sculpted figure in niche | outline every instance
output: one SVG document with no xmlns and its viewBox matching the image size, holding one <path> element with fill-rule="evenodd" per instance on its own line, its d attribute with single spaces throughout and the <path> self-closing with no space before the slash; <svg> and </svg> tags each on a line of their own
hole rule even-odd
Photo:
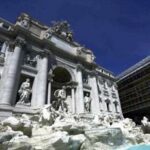
<svg viewBox="0 0 150 150">
<path fill-rule="evenodd" d="M 88 75 L 85 73 L 83 73 L 83 82 L 84 84 L 88 84 Z"/>
<path fill-rule="evenodd" d="M 25 63 L 26 64 L 33 67 L 36 67 L 37 61 L 37 56 L 34 57 L 29 55 L 30 54 L 27 54 L 24 61 Z"/>
<path fill-rule="evenodd" d="M 92 100 L 88 93 L 87 92 L 84 98 L 84 107 L 86 111 L 86 112 L 90 112 L 91 110 L 91 102 Z"/>
<path fill-rule="evenodd" d="M 32 93 L 31 89 L 30 80 L 28 77 L 25 82 L 22 83 L 18 92 L 20 97 L 18 103 L 22 103 L 22 104 L 26 103 L 30 103 L 30 94 Z"/>
<path fill-rule="evenodd" d="M 57 98 L 57 102 L 56 100 L 54 108 L 57 110 L 59 110 L 67 112 L 68 110 L 68 106 L 66 102 L 66 87 L 64 86 L 63 85 L 62 89 L 59 89 L 54 92 L 54 96 Z"/>
</svg>

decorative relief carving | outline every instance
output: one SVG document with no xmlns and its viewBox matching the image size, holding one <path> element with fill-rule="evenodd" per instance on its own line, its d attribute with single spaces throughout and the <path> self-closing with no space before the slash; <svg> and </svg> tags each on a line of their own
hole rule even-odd
<svg viewBox="0 0 150 150">
<path fill-rule="evenodd" d="M 30 19 L 28 15 L 26 14 L 21 14 L 23 15 L 19 16 L 17 21 L 16 24 L 21 26 L 22 27 L 26 28 L 27 30 L 30 26 Z"/>
<path fill-rule="evenodd" d="M 77 47 L 77 55 L 81 55 L 82 51 L 82 47 Z"/>
<path fill-rule="evenodd" d="M 77 55 L 80 56 L 84 56 L 87 62 L 91 63 L 94 62 L 95 58 L 94 54 L 93 53 L 90 49 L 88 49 L 83 46 L 78 46 L 77 49 Z"/>
<path fill-rule="evenodd" d="M 116 93 L 113 92 L 112 94 L 112 98 L 117 98 L 117 97 Z"/>
<path fill-rule="evenodd" d="M 66 21 L 60 21 L 56 22 L 53 22 L 53 26 L 49 28 L 45 31 L 43 33 L 43 38 L 46 38 L 47 39 L 51 37 L 51 35 L 55 34 L 60 37 L 66 40 L 66 41 L 73 42 L 73 32 L 71 31 L 69 23 Z"/>
<path fill-rule="evenodd" d="M 18 38 L 20 37 L 16 38 L 15 43 L 14 41 L 14 45 L 21 47 L 24 47 L 26 44 L 26 40 L 25 40 L 22 38 Z"/>
<path fill-rule="evenodd" d="M 104 89 L 103 93 L 105 96 L 109 96 L 109 92 L 105 90 Z"/>
<path fill-rule="evenodd" d="M 89 63 L 94 62 L 95 58 L 96 58 L 93 53 L 90 49 L 86 49 L 86 55 L 87 59 L 86 57 L 88 63 L 89 62 L 91 62 Z"/>
<path fill-rule="evenodd" d="M 103 77 L 99 76 L 98 79 L 99 82 L 102 86 L 105 82 L 105 81 Z"/>
<path fill-rule="evenodd" d="M 6 42 L 0 42 L 0 63 L 4 63 L 4 62 L 6 58 L 5 55 L 6 57 L 6 52 L 9 48 L 9 46 L 8 41 L 4 41 Z"/>
<path fill-rule="evenodd" d="M 32 67 L 36 67 L 37 63 L 37 56 L 30 54 L 26 54 L 24 60 L 24 64 L 28 65 Z"/>
<path fill-rule="evenodd" d="M 113 83 L 113 82 L 107 79 L 106 82 L 108 86 L 108 87 L 112 87 Z"/>
</svg>

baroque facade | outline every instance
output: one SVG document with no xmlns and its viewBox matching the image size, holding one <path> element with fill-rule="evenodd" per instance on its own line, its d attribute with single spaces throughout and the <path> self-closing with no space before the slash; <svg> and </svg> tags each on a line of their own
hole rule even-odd
<svg viewBox="0 0 150 150">
<path fill-rule="evenodd" d="M 92 51 L 82 46 L 74 41 L 72 32 L 69 25 L 66 21 L 56 22 L 50 27 L 43 25 L 26 14 L 21 14 L 18 18 L 15 24 L 13 24 L 3 19 L 0 19 L 0 118 L 10 116 L 14 113 L 24 113 L 33 114 L 37 112 L 37 110 L 47 104 L 53 105 L 55 109 L 65 109 L 65 111 L 70 111 L 71 113 L 108 114 L 118 115 L 122 116 L 122 113 L 117 89 L 116 80 L 112 73 L 109 71 L 96 64 L 94 60 L 95 57 Z"/>
</svg>

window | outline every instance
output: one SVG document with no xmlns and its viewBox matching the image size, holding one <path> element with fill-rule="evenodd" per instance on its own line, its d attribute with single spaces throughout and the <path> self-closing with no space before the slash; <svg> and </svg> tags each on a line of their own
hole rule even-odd
<svg viewBox="0 0 150 150">
<path fill-rule="evenodd" d="M 107 111 L 110 112 L 110 100 L 108 99 L 105 100 L 106 103 Z"/>
<path fill-rule="evenodd" d="M 110 110 L 109 103 L 105 103 L 107 104 L 107 110 L 109 113 Z"/>
<path fill-rule="evenodd" d="M 116 101 L 114 101 L 115 111 L 117 114 L 118 110 L 118 102 Z"/>
</svg>

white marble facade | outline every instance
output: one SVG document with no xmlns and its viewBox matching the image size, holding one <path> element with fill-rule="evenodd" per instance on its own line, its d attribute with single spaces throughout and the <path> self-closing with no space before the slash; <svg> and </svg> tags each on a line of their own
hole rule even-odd
<svg viewBox="0 0 150 150">
<path fill-rule="evenodd" d="M 55 90 L 61 89 L 64 85 L 66 88 L 66 101 L 69 111 L 73 113 L 81 113 L 104 114 L 117 114 L 122 116 L 122 114 L 115 78 L 111 72 L 97 65 L 94 61 L 94 55 L 92 51 L 75 42 L 74 42 L 72 33 L 67 22 L 65 21 L 61 22 L 57 22 L 50 27 L 41 24 L 26 14 L 21 14 L 17 20 L 16 24 L 12 24 L 0 18 L 0 58 L 0 118 L 6 117 L 15 113 L 36 113 L 37 110 L 46 104 L 51 104 L 56 100 L 54 94 Z M 31 93 L 27 96 L 29 105 L 22 105 L 18 104 L 20 97 L 19 92 L 18 92 L 21 86 L 27 79 L 29 79 L 30 83 Z M 91 100 L 88 113 L 85 109 L 85 103 L 84 101 L 87 94 Z M 25 94 L 28 92 L 26 89 Z"/>
</svg>

